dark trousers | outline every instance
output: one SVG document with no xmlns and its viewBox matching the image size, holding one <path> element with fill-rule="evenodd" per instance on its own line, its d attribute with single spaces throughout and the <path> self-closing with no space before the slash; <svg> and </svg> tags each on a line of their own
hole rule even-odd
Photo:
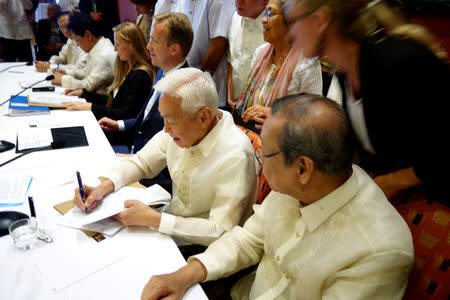
<svg viewBox="0 0 450 300">
<path fill-rule="evenodd" d="M 1 52 L 0 57 L 6 62 L 12 62 L 21 61 L 29 62 L 33 61 L 30 41 L 29 39 L 25 40 L 15 40 L 0 38 L 0 42 Z"/>
</svg>

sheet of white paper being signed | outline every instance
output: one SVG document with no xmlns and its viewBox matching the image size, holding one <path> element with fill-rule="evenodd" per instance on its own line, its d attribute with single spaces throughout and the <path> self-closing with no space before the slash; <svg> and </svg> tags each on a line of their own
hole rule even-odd
<svg viewBox="0 0 450 300">
<path fill-rule="evenodd" d="M 69 211 L 60 219 L 59 224 L 76 228 L 80 228 L 103 233 L 107 235 L 113 235 L 124 226 L 119 222 L 109 218 L 110 217 L 126 209 L 124 207 L 125 200 L 138 200 L 148 205 L 168 204 L 171 197 L 171 195 L 160 186 L 156 184 L 144 189 L 132 187 L 124 187 L 104 198 L 100 205 L 95 208 L 87 214 L 83 211 L 76 207 L 73 208 Z"/>
</svg>

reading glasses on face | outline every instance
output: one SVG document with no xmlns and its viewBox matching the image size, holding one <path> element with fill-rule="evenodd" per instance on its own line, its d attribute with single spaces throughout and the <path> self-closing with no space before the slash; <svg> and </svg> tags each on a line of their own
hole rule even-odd
<svg viewBox="0 0 450 300">
<path fill-rule="evenodd" d="M 271 8 L 267 8 L 267 6 L 264 10 L 263 17 L 267 17 L 265 18 L 270 19 L 272 16 L 273 15 L 272 12 Z"/>
<path fill-rule="evenodd" d="M 281 153 L 283 153 L 283 151 L 281 151 L 266 155 L 261 155 L 254 150 L 254 153 L 256 158 L 258 162 L 258 163 L 262 165 L 264 160 L 264 159 L 273 157 Z"/>
</svg>

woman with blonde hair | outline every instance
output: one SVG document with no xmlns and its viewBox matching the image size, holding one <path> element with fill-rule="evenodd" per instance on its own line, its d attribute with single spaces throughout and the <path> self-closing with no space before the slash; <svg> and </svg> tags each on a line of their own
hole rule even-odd
<svg viewBox="0 0 450 300">
<path fill-rule="evenodd" d="M 344 107 L 353 127 L 359 147 L 359 164 L 372 175 L 374 180 L 404 218 L 412 233 L 415 252 L 415 262 L 404 299 L 445 299 L 450 293 L 450 276 L 445 272 L 448 268 L 450 225 L 450 215 L 447 186 L 449 166 L 444 131 L 448 127 L 448 84 L 450 80 L 450 72 L 445 53 L 426 29 L 417 25 L 409 24 L 395 12 L 390 2 L 377 0 L 292 0 L 286 8 L 288 23 L 294 23 L 292 31 L 295 36 L 296 46 L 304 49 L 305 55 L 326 57 L 328 62 L 335 67 L 340 74 Z"/>
<path fill-rule="evenodd" d="M 103 95 L 87 91 L 84 89 L 68 89 L 64 92 L 68 95 L 74 95 L 86 99 L 87 103 L 79 101 L 71 103 L 64 103 L 68 110 L 91 110 L 97 119 L 104 117 L 108 117 L 115 120 L 133 118 L 139 113 L 150 93 L 155 73 L 154 68 L 151 63 L 151 58 L 146 48 L 146 42 L 143 33 L 135 23 L 127 22 L 113 28 L 115 35 L 115 49 L 117 52 L 117 56 L 114 69 L 114 80 L 112 84 L 108 89 L 110 95 Z"/>
</svg>

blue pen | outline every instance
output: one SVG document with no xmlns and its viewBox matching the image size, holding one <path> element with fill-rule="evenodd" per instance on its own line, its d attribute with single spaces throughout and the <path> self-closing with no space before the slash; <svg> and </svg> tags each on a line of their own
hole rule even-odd
<svg viewBox="0 0 450 300">
<path fill-rule="evenodd" d="M 80 193 L 82 198 L 83 203 L 85 203 L 85 195 L 82 183 L 81 176 L 79 171 L 76 171 L 77 178 L 79 186 Z M 85 213 L 87 214 L 88 213 L 87 206 L 85 209 Z"/>
</svg>

